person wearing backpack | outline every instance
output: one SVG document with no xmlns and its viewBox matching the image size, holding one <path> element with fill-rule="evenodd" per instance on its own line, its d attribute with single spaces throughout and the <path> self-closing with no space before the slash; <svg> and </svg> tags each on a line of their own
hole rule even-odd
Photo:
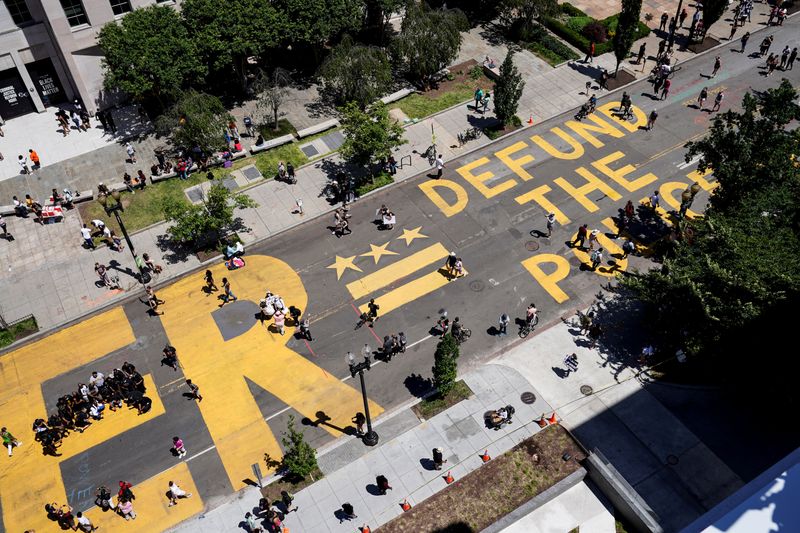
<svg viewBox="0 0 800 533">
<path fill-rule="evenodd" d="M 602 247 L 597 250 L 593 251 L 590 257 L 592 265 L 592 269 L 594 272 L 602 262 L 603 258 L 603 249 Z"/>
<path fill-rule="evenodd" d="M 623 254 L 621 259 L 625 259 L 627 256 L 635 251 L 635 244 L 630 240 L 625 240 L 622 245 Z"/>
</svg>

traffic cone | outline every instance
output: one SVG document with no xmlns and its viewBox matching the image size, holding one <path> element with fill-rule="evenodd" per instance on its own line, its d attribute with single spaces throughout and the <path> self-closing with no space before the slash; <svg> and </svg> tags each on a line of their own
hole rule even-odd
<svg viewBox="0 0 800 533">
<path fill-rule="evenodd" d="M 558 424 L 558 420 L 554 411 L 553 413 L 549 419 L 547 420 L 550 425 L 554 425 Z"/>
<path fill-rule="evenodd" d="M 488 449 L 484 451 L 484 452 L 481 456 L 483 463 L 486 463 L 491 460 L 491 458 L 488 453 Z"/>
<path fill-rule="evenodd" d="M 533 124 L 533 120 L 532 115 L 531 113 L 528 123 L 529 124 Z"/>
<path fill-rule="evenodd" d="M 404 512 L 410 510 L 412 506 L 407 501 L 405 498 L 401 504 L 401 507 Z"/>
<path fill-rule="evenodd" d="M 369 526 L 365 524 L 365 525 L 360 528 L 361 533 L 371 533 L 371 530 Z"/>
<path fill-rule="evenodd" d="M 448 471 L 447 475 L 445 476 L 445 480 L 447 484 L 450 484 L 454 482 L 454 479 L 452 475 L 451 476 L 451 471 Z"/>
<path fill-rule="evenodd" d="M 537 419 L 537 423 L 541 429 L 547 426 L 548 424 L 548 422 L 543 413 L 541 417 L 538 421 Z"/>
</svg>

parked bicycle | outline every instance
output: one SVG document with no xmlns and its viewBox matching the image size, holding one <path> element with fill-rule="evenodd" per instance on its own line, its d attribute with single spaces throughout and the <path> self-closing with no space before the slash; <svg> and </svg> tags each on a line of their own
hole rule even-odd
<svg viewBox="0 0 800 533">
<path fill-rule="evenodd" d="M 539 319 L 538 314 L 535 314 L 530 322 L 526 321 L 521 327 L 519 333 L 519 338 L 524 338 L 528 336 L 532 332 L 536 325 L 538 325 Z"/>
<path fill-rule="evenodd" d="M 436 147 L 436 143 L 430 145 L 422 155 L 428 160 L 429 165 L 433 165 L 436 159 L 437 152 Z"/>
<path fill-rule="evenodd" d="M 459 331 L 454 337 L 457 343 L 461 344 L 471 337 L 471 330 L 462 326 Z"/>
<path fill-rule="evenodd" d="M 483 133 L 481 129 L 476 127 L 473 127 L 457 134 L 457 139 L 459 143 L 459 146 L 462 146 L 468 142 L 477 139 L 481 137 Z"/>
</svg>

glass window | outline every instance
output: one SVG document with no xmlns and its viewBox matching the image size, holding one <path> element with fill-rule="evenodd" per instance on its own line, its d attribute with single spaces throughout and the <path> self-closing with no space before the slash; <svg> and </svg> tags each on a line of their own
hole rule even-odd
<svg viewBox="0 0 800 533">
<path fill-rule="evenodd" d="M 14 22 L 18 25 L 30 22 L 32 21 L 32 17 L 29 11 L 25 0 L 4 0 L 7 8 L 11 15 Z"/>
<path fill-rule="evenodd" d="M 70 26 L 74 27 L 88 24 L 89 22 L 81 0 L 60 0 L 64 12 Z"/>
<path fill-rule="evenodd" d="M 130 0 L 110 0 L 110 4 L 112 8 L 114 15 L 121 15 L 129 12 L 132 10 Z"/>
</svg>

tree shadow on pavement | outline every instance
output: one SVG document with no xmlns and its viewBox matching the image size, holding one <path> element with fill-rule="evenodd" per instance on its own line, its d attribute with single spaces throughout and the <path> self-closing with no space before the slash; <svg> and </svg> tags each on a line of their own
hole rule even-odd
<svg viewBox="0 0 800 533">
<path fill-rule="evenodd" d="M 157 236 L 156 244 L 161 252 L 167 252 L 161 257 L 169 264 L 184 263 L 192 253 L 192 251 L 189 247 L 174 241 L 170 238 L 168 234 L 163 234 Z"/>
<path fill-rule="evenodd" d="M 411 395 L 418 398 L 422 398 L 433 390 L 433 383 L 431 378 L 424 378 L 419 374 L 412 373 L 404 379 L 404 384 Z"/>
</svg>

